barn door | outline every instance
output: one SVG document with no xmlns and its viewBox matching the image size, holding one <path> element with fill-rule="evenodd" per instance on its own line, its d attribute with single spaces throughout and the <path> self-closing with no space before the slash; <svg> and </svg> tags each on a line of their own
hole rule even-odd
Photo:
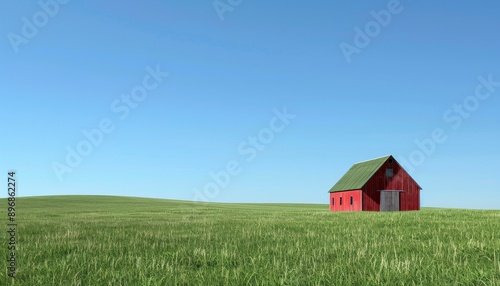
<svg viewBox="0 0 500 286">
<path fill-rule="evenodd" d="M 398 211 L 400 210 L 399 205 L 399 194 L 401 194 L 397 191 L 381 191 L 380 194 L 380 211 Z"/>
</svg>

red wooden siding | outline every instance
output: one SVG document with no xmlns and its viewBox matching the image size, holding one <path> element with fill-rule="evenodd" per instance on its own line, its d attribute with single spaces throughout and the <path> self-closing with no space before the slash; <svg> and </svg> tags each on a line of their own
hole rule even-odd
<svg viewBox="0 0 500 286">
<path fill-rule="evenodd" d="M 404 190 L 400 194 L 400 211 L 416 210 L 420 210 L 420 189 L 417 184 L 398 163 L 394 159 L 393 163 L 385 162 L 384 164 L 368 181 L 363 188 L 362 207 L 364 211 L 380 211 L 380 190 Z M 387 178 L 386 176 L 386 168 L 393 168 L 393 178 Z"/>
<path fill-rule="evenodd" d="M 351 190 L 353 191 L 348 191 L 336 192 L 330 193 L 330 211 L 361 211 L 361 190 Z M 350 201 L 352 195 L 353 200 L 353 204 L 351 206 Z M 340 205 L 340 198 L 342 198 L 342 205 Z M 332 204 L 332 199 L 334 200 L 334 204 Z"/>
</svg>

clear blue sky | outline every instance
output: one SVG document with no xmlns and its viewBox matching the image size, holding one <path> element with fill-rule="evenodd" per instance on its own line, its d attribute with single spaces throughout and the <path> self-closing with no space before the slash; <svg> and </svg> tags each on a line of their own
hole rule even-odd
<svg viewBox="0 0 500 286">
<path fill-rule="evenodd" d="M 18 170 L 19 196 L 66 194 L 104 194 L 192 200 L 201 193 L 210 201 L 328 203 L 328 191 L 353 163 L 389 154 L 400 160 L 422 187 L 422 206 L 500 209 L 500 112 L 500 22 L 498 1 L 400 1 L 277 1 L 247 0 L 218 3 L 219 14 L 211 1 L 69 1 L 40 1 L 51 4 L 44 8 L 35 1 L 2 1 L 0 12 L 0 78 L 1 110 L 0 171 Z M 102 120 L 113 127 L 95 147 L 81 132 L 98 128 Z M 75 150 L 79 147 L 89 154 L 71 168 L 67 163 L 68 148 Z M 230 175 L 217 182 L 209 174 L 225 171 L 229 163 Z M 296 117 L 281 120 L 275 116 L 285 108 Z M 125 102 L 121 95 L 135 93 L 142 101 Z M 416 139 L 426 143 L 427 153 L 419 149 Z M 7 197 L 6 186 L 0 196 Z M 435 130 L 442 133 L 431 139 Z M 348 45 L 351 55 L 343 50 Z"/>
</svg>

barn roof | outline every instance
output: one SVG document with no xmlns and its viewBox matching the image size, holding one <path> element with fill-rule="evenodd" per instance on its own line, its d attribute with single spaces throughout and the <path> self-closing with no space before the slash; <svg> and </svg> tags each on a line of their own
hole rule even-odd
<svg viewBox="0 0 500 286">
<path fill-rule="evenodd" d="M 340 191 L 361 189 L 366 183 L 385 162 L 393 156 L 390 155 L 362 162 L 354 164 L 340 180 L 331 188 L 329 192 L 336 192 Z"/>
</svg>

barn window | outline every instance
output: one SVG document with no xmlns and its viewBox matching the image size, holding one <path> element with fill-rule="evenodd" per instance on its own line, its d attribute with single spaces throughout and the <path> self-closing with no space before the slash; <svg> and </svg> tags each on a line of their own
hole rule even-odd
<svg viewBox="0 0 500 286">
<path fill-rule="evenodd" d="M 393 169 L 391 168 L 386 168 L 386 177 L 388 178 L 392 178 L 393 176 Z"/>
<path fill-rule="evenodd" d="M 350 205 L 353 205 L 353 196 L 350 196 Z"/>
<path fill-rule="evenodd" d="M 334 198 L 332 198 L 332 205 L 334 205 Z"/>
<path fill-rule="evenodd" d="M 342 205 L 342 197 L 340 197 L 339 200 L 339 205 Z"/>
<path fill-rule="evenodd" d="M 393 159 L 391 157 L 388 161 L 389 164 L 392 164 L 393 163 Z"/>
</svg>

